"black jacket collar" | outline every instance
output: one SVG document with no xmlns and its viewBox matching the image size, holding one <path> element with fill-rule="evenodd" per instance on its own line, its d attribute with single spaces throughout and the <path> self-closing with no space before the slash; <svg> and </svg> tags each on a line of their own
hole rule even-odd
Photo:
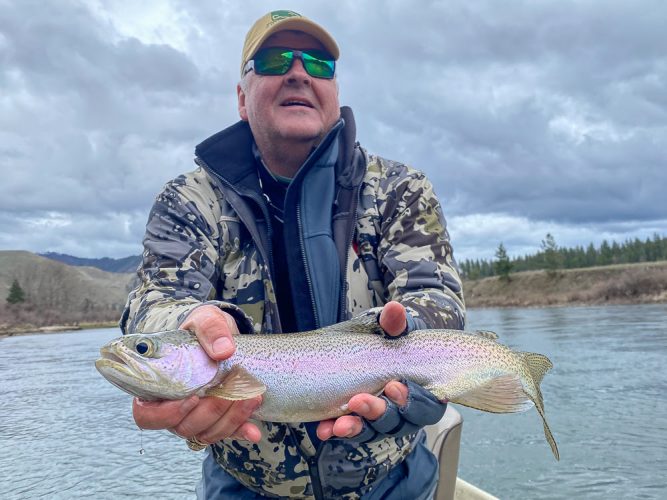
<svg viewBox="0 0 667 500">
<path fill-rule="evenodd" d="M 252 149 L 253 139 L 251 130 L 247 122 L 239 121 L 233 125 L 211 136 L 196 146 L 195 153 L 202 161 L 220 177 L 241 190 L 256 190 L 258 186 L 256 165 Z M 356 129 L 353 113 L 349 107 L 343 106 L 341 110 L 341 117 L 344 121 L 344 126 L 339 135 L 339 155 L 336 168 L 338 181 L 343 185 L 347 185 L 354 179 L 359 177 L 358 172 L 355 176 L 353 161 L 355 145 Z"/>
</svg>

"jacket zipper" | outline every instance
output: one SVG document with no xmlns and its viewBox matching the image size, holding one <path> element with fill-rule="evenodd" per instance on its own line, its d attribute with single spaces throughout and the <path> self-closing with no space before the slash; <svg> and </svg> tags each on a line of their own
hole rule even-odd
<svg viewBox="0 0 667 500">
<path fill-rule="evenodd" d="M 307 457 L 299 445 L 294 435 L 294 431 L 289 424 L 285 424 L 287 428 L 287 435 L 294 447 L 306 462 L 309 470 L 309 476 L 311 480 L 313 495 L 316 500 L 323 500 L 324 496 L 318 467 L 316 466 L 324 443 L 317 449 L 315 455 Z"/>
<path fill-rule="evenodd" d="M 348 286 L 347 279 L 348 260 L 350 249 L 356 228 L 356 214 L 358 206 L 359 191 L 361 183 L 354 187 L 355 191 L 352 202 L 352 208 L 350 212 L 353 219 L 352 229 L 349 233 L 346 241 L 344 265 L 343 272 L 341 276 L 343 282 L 339 298 L 339 311 L 343 310 Z M 313 286 L 305 250 L 305 240 L 303 234 L 302 227 L 301 204 L 297 204 L 297 224 L 299 232 L 302 251 L 302 258 L 311 300 L 311 305 L 317 328 L 321 327 L 318 313 L 315 304 Z M 325 443 L 321 443 L 317 449 L 315 455 L 306 459 L 308 465 L 313 491 L 313 495 L 315 499 L 319 500 L 324 498 L 323 490 L 318 465 L 318 460 Z"/>
<path fill-rule="evenodd" d="M 297 205 L 297 229 L 298 229 L 301 247 L 302 260 L 309 291 L 311 307 L 315 321 L 316 328 L 320 327 L 319 315 L 315 306 L 315 302 L 312 279 L 306 253 L 305 239 L 303 235 L 301 209 L 301 205 L 300 201 Z"/>
<path fill-rule="evenodd" d="M 303 235 L 302 227 L 301 204 L 300 196 L 297 202 L 296 212 L 297 220 L 297 228 L 299 235 L 302 252 L 302 261 L 304 268 L 307 283 L 309 291 L 311 306 L 315 322 L 316 328 L 320 328 L 320 321 L 318 312 L 316 308 L 312 279 L 308 265 L 306 253 L 305 239 Z M 330 130 L 324 140 L 317 148 L 318 150 L 321 146 L 323 142 L 331 143 L 328 139 L 334 132 L 337 134 L 342 126 L 340 121 Z M 308 163 L 312 161 L 313 153 L 311 153 L 304 164 Z M 303 176 L 298 174 L 304 169 L 302 165 L 302 168 L 293 180 L 295 180 L 299 177 Z"/>
<path fill-rule="evenodd" d="M 349 286 L 347 279 L 347 274 L 349 262 L 349 254 L 351 250 L 352 243 L 356 229 L 356 219 L 361 182 L 354 187 L 355 192 L 353 193 L 352 206 L 350 213 L 353 220 L 352 228 L 346 241 L 346 246 L 344 252 L 344 265 L 341 276 L 342 282 L 341 290 L 339 300 L 339 320 L 345 320 L 342 317 L 343 311 L 347 316 L 347 311 L 344 311 L 346 296 Z"/>
<path fill-rule="evenodd" d="M 323 499 L 324 497 L 318 466 L 318 460 L 320 455 L 320 451 L 322 447 L 320 446 L 316 454 L 312 457 L 308 458 L 307 462 L 308 464 L 311 480 L 313 492 L 313 496 L 318 500 Z"/>
</svg>

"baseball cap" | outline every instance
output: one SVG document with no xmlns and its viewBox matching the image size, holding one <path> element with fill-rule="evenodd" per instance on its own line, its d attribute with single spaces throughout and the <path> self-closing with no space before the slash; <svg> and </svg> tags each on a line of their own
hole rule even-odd
<svg viewBox="0 0 667 500">
<path fill-rule="evenodd" d="M 243 47 L 241 65 L 241 74 L 247 62 L 251 59 L 266 40 L 268 38 L 275 33 L 286 30 L 292 30 L 306 33 L 317 39 L 333 57 L 336 61 L 340 54 L 338 46 L 333 38 L 326 30 L 316 23 L 302 15 L 290 10 L 278 10 L 267 13 L 257 20 L 247 33 Z"/>
</svg>

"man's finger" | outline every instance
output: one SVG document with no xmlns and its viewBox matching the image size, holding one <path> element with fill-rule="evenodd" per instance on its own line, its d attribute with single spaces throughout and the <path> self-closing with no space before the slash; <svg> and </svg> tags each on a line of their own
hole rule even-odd
<svg viewBox="0 0 667 500">
<path fill-rule="evenodd" d="M 385 387 L 384 392 L 385 396 L 401 407 L 405 406 L 407 402 L 409 391 L 407 386 L 399 382 L 394 380 L 387 383 Z"/>
<path fill-rule="evenodd" d="M 379 323 L 383 330 L 390 336 L 397 336 L 404 332 L 407 326 L 407 320 L 405 307 L 401 304 L 395 301 L 389 301 L 383 308 L 380 314 Z"/>
<path fill-rule="evenodd" d="M 175 427 L 198 405 L 199 399 L 196 395 L 184 400 L 147 402 L 134 397 L 133 403 L 133 417 L 138 427 L 152 430 L 170 428 Z"/>
<path fill-rule="evenodd" d="M 242 401 L 235 401 L 213 424 L 203 431 L 197 434 L 198 439 L 207 443 L 212 443 L 236 435 L 244 424 L 261 403 L 261 397 L 251 399 Z"/>
<path fill-rule="evenodd" d="M 233 401 L 223 399 L 214 397 L 206 397 L 201 399 L 199 404 L 183 419 L 173 428 L 177 434 L 188 437 L 201 435 L 223 417 L 234 403 Z M 224 437 L 228 437 L 237 428 L 235 427 Z"/>
<path fill-rule="evenodd" d="M 235 434 L 235 436 L 237 439 L 249 441 L 254 443 L 258 443 L 261 439 L 261 432 L 257 425 L 250 422 L 246 422 L 239 428 Z"/>
<path fill-rule="evenodd" d="M 261 430 L 254 424 L 250 422 L 246 422 L 233 433 L 229 438 L 239 441 L 248 441 L 256 444 L 260 442 L 261 438 Z M 208 440 L 206 437 L 202 437 L 202 434 L 194 437 L 199 441 L 207 445 L 219 441 L 219 439 Z"/>
<path fill-rule="evenodd" d="M 363 428 L 363 423 L 360 417 L 345 415 L 335 420 L 333 427 L 333 435 L 340 437 L 351 437 L 355 436 L 361 432 Z"/>
<path fill-rule="evenodd" d="M 371 421 L 376 420 L 382 416 L 385 413 L 387 405 L 386 401 L 381 398 L 373 396 L 369 394 L 358 394 L 351 398 L 348 404 L 349 410 Z"/>
<path fill-rule="evenodd" d="M 320 422 L 316 430 L 316 433 L 319 439 L 323 441 L 330 439 L 333 435 L 333 428 L 335 421 L 334 419 L 325 420 Z"/>
</svg>

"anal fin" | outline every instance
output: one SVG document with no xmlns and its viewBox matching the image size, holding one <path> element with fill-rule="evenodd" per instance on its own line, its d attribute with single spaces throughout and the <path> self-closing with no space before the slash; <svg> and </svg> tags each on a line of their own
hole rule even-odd
<svg viewBox="0 0 667 500">
<path fill-rule="evenodd" d="M 525 411 L 531 408 L 534 404 L 528 395 L 524 392 L 523 387 L 519 378 L 511 375 L 507 375 L 495 378 L 485 384 L 463 394 L 452 397 L 451 402 L 459 404 L 484 411 L 495 413 L 512 413 Z"/>
</svg>

